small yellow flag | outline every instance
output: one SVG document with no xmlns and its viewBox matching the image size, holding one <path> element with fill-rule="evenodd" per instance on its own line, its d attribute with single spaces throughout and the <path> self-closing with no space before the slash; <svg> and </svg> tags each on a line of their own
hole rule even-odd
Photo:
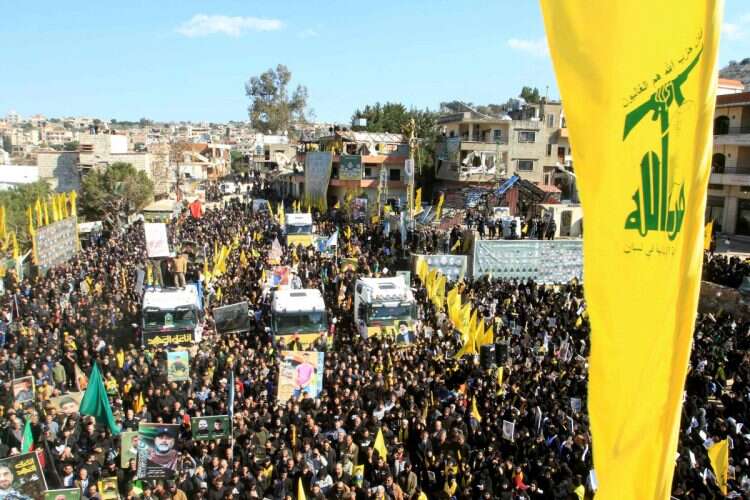
<svg viewBox="0 0 750 500">
<path fill-rule="evenodd" d="M 728 440 L 725 439 L 712 445 L 707 452 L 709 456 L 710 462 L 717 480 L 717 484 L 724 495 L 727 495 L 727 490 L 729 458 L 729 451 Z"/>
<path fill-rule="evenodd" d="M 471 416 L 478 422 L 482 422 L 482 418 L 478 410 L 476 402 L 476 398 L 472 398 Z"/>
<path fill-rule="evenodd" d="M 704 250 L 706 251 L 710 250 L 712 239 L 713 223 L 713 219 L 705 225 L 704 234 Z"/>
<path fill-rule="evenodd" d="M 418 188 L 415 193 L 414 212 L 415 217 L 417 215 L 423 211 L 422 206 L 422 188 Z"/>
<path fill-rule="evenodd" d="M 498 387 L 499 387 L 503 384 L 504 369 L 503 367 L 498 367 L 496 376 Z"/>
<path fill-rule="evenodd" d="M 385 460 L 387 457 L 387 450 L 382 432 L 382 429 L 379 429 L 373 446 L 373 449 L 378 452 L 379 456 Z"/>
<path fill-rule="evenodd" d="M 333 208 L 336 209 L 340 209 L 340 202 L 341 201 L 337 200 Z"/>
<path fill-rule="evenodd" d="M 441 193 L 436 209 L 436 219 L 435 217 L 436 222 L 440 222 L 442 215 L 442 210 L 445 198 L 445 194 Z"/>
<path fill-rule="evenodd" d="M 298 487 L 297 500 L 306 500 L 306 497 L 303 485 L 302 480 L 300 477 L 298 480 Z"/>
</svg>

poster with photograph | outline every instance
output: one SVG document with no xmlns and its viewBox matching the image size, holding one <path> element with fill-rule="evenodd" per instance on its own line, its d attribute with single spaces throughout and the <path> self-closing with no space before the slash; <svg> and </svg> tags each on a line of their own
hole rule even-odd
<svg viewBox="0 0 750 500">
<path fill-rule="evenodd" d="M 172 479 L 175 475 L 180 455 L 175 447 L 176 441 L 179 434 L 179 424 L 139 423 L 139 442 L 137 464 L 137 479 Z"/>
<path fill-rule="evenodd" d="M 316 398 L 322 390 L 322 380 L 324 368 L 324 352 L 294 351 L 281 351 L 281 362 L 277 397 L 279 402 L 285 402 L 292 398 L 296 398 L 304 392 L 311 398 Z"/>
<path fill-rule="evenodd" d="M 53 408 L 58 414 L 62 414 L 67 417 L 75 416 L 78 412 L 84 392 L 71 392 L 64 395 L 55 397 L 49 399 L 47 406 Z"/>
<path fill-rule="evenodd" d="M 250 319 L 248 315 L 248 305 L 247 301 L 237 303 L 215 308 L 213 314 L 216 330 L 219 333 L 228 333 L 245 332 L 250 329 Z"/>
<path fill-rule="evenodd" d="M 167 378 L 169 382 L 178 382 L 190 380 L 190 376 L 189 351 L 174 351 L 167 353 Z"/>
<path fill-rule="evenodd" d="M 76 488 L 72 488 L 70 489 L 65 489 L 49 490 L 44 493 L 44 500 L 81 500 L 81 493 L 80 489 Z"/>
<path fill-rule="evenodd" d="M 34 400 L 35 390 L 32 375 L 12 380 L 12 389 L 14 397 L 14 401 L 17 403 L 27 403 Z"/>
<path fill-rule="evenodd" d="M 120 497 L 118 489 L 117 481 L 117 477 L 106 477 L 99 480 L 97 484 L 99 492 L 100 500 L 119 500 Z"/>
<path fill-rule="evenodd" d="M 0 460 L 0 498 L 12 498 L 15 500 L 35 500 L 44 497 L 44 493 L 47 489 L 45 479 L 36 452 L 22 454 L 13 456 Z"/>
<path fill-rule="evenodd" d="M 230 416 L 225 415 L 220 416 L 209 416 L 195 417 L 191 418 L 191 429 L 193 441 L 202 441 L 218 439 L 227 439 L 231 437 L 232 425 Z"/>
<path fill-rule="evenodd" d="M 121 441 L 120 448 L 120 468 L 128 468 L 130 460 L 133 459 L 137 460 L 138 452 L 140 444 L 140 437 L 138 431 L 125 431 L 120 434 Z"/>
</svg>

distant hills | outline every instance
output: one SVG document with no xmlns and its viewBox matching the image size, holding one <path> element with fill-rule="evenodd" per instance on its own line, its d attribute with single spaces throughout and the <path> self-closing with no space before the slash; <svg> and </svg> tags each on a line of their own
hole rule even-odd
<svg viewBox="0 0 750 500">
<path fill-rule="evenodd" d="M 739 80 L 745 85 L 745 90 L 750 90 L 750 58 L 746 58 L 739 61 L 730 61 L 728 65 L 720 70 L 719 76 L 723 78 Z"/>
</svg>

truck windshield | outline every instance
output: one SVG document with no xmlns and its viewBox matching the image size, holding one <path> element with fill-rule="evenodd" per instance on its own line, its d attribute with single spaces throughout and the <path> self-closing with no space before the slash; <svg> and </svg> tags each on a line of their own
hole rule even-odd
<svg viewBox="0 0 750 500">
<path fill-rule="evenodd" d="M 286 228 L 287 234 L 312 234 L 312 225 L 287 225 Z"/>
<path fill-rule="evenodd" d="M 393 307 L 385 307 L 387 306 L 379 307 L 375 306 L 370 308 L 368 316 L 368 321 L 397 320 L 408 320 L 412 319 L 412 307 L 409 305 L 400 305 Z"/>
<path fill-rule="evenodd" d="M 172 329 L 193 329 L 196 324 L 196 316 L 193 310 L 188 309 L 184 310 L 148 310 L 144 311 L 144 324 L 145 328 Z"/>
<path fill-rule="evenodd" d="M 315 332 L 319 332 L 327 330 L 327 317 L 326 312 L 307 312 L 291 313 L 275 314 L 274 318 L 275 334 L 285 334 Z"/>
</svg>

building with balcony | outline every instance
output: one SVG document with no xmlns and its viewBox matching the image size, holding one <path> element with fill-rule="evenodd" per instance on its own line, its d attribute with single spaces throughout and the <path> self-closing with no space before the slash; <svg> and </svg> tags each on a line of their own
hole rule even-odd
<svg viewBox="0 0 750 500">
<path fill-rule="evenodd" d="M 717 98 L 713 128 L 713 151 L 706 209 L 706 220 L 713 220 L 718 229 L 724 233 L 750 237 L 750 92 L 721 94 Z"/>
<path fill-rule="evenodd" d="M 541 184 L 552 185 L 556 171 L 562 168 L 572 168 L 572 157 L 561 102 L 543 102 L 538 104 L 522 104 L 501 116 L 490 116 L 471 109 L 441 117 L 438 121 L 443 137 L 437 148 L 437 179 L 444 181 L 445 188 L 456 187 L 453 183 L 485 183 L 489 185 L 497 184 L 500 179 L 517 175 L 523 179 Z"/>
<path fill-rule="evenodd" d="M 344 203 L 347 198 L 367 198 L 369 208 L 376 205 L 379 193 L 383 200 L 393 204 L 405 205 L 407 197 L 408 181 L 405 171 L 406 161 L 409 157 L 409 145 L 402 134 L 361 132 L 345 130 L 333 130 L 331 134 L 309 141 L 304 141 L 297 156 L 297 164 L 304 167 L 307 151 L 329 151 L 333 153 L 331 175 L 328 186 L 327 201 L 329 208 L 339 202 Z M 281 195 L 299 197 L 304 193 L 304 168 L 294 168 L 274 177 L 273 184 Z M 355 168 L 342 168 L 342 155 L 346 155 L 353 161 Z"/>
</svg>

